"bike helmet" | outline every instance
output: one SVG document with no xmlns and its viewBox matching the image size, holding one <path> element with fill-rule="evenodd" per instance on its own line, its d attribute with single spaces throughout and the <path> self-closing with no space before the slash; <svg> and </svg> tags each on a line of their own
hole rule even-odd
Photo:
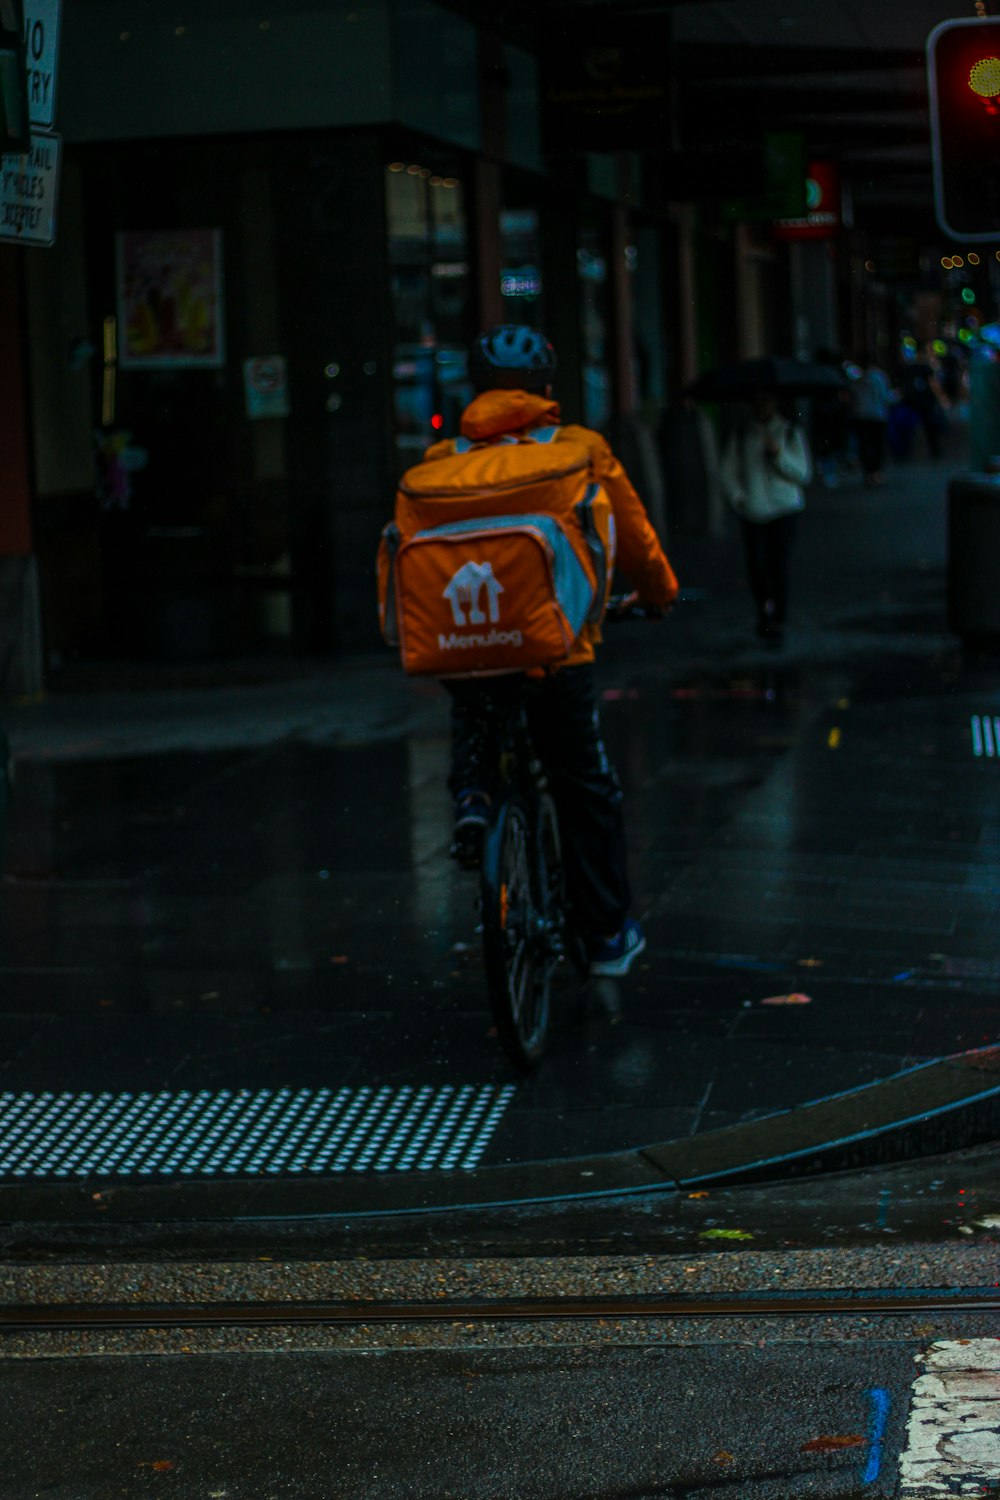
<svg viewBox="0 0 1000 1500">
<path fill-rule="evenodd" d="M 541 391 L 552 382 L 557 362 L 554 348 L 540 331 L 521 325 L 506 324 L 495 326 L 477 340 L 472 347 L 469 358 L 469 375 L 478 391 L 495 388 Z"/>
</svg>

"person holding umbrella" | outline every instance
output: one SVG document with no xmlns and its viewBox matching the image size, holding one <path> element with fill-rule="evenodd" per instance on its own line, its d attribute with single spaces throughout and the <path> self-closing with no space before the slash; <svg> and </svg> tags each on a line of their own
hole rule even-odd
<svg viewBox="0 0 1000 1500">
<path fill-rule="evenodd" d="M 740 520 L 749 585 L 756 605 L 758 634 L 770 645 L 779 645 L 782 639 L 787 615 L 789 558 L 799 513 L 804 508 L 804 487 L 812 478 L 812 460 L 805 435 L 800 426 L 781 415 L 774 389 L 761 388 L 751 397 L 750 420 L 737 424 L 723 449 L 719 474 L 722 493 Z"/>
</svg>

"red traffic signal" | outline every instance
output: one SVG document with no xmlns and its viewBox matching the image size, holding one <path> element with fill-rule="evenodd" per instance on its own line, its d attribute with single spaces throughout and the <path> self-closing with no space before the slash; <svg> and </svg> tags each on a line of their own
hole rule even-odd
<svg viewBox="0 0 1000 1500">
<path fill-rule="evenodd" d="M 1000 239 L 1000 19 L 976 18 L 945 21 L 932 31 L 926 44 L 931 118 L 936 218 L 942 230 L 950 237 L 967 242 Z"/>
<path fill-rule="evenodd" d="M 970 90 L 981 102 L 988 114 L 995 115 L 1000 112 L 1000 57 L 995 55 L 978 56 L 970 66 L 967 84 Z"/>
</svg>

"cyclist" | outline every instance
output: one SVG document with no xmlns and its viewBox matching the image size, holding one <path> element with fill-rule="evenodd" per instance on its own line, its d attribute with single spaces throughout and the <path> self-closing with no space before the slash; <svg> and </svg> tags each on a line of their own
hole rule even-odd
<svg viewBox="0 0 1000 1500">
<path fill-rule="evenodd" d="M 602 741 L 594 681 L 594 648 L 601 638 L 599 626 L 586 624 L 564 665 L 531 674 L 525 702 L 532 741 L 547 772 L 558 813 L 568 891 L 578 930 L 586 942 L 591 975 L 624 975 L 646 944 L 639 922 L 628 916 L 630 897 L 620 786 Z M 462 438 L 486 443 L 545 426 L 557 427 L 553 442 L 563 436 L 585 446 L 590 452 L 593 478 L 602 485 L 612 505 L 617 539 L 617 563 L 641 603 L 665 609 L 677 595 L 677 582 L 636 491 L 602 435 L 585 427 L 561 425 L 559 404 L 552 397 L 557 354 L 540 331 L 517 325 L 501 325 L 480 336 L 470 352 L 469 374 L 478 394 L 461 416 Z M 453 857 L 466 868 L 477 867 L 490 814 L 489 705 L 503 692 L 524 691 L 524 677 L 448 681 L 452 702 L 452 759 L 448 785 L 455 801 Z M 454 439 L 434 444 L 424 456 L 431 461 L 455 451 Z"/>
</svg>

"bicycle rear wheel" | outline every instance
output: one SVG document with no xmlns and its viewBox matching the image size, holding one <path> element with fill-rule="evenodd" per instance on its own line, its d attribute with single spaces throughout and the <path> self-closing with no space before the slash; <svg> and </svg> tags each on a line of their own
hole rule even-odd
<svg viewBox="0 0 1000 1500">
<path fill-rule="evenodd" d="M 548 894 L 543 888 L 539 855 L 530 810 L 520 798 L 511 797 L 501 805 L 486 840 L 483 854 L 481 888 L 484 952 L 490 1005 L 501 1045 L 514 1062 L 523 1069 L 533 1066 L 543 1054 L 548 1035 L 552 977 L 560 958 L 559 939 L 548 908 Z"/>
</svg>

